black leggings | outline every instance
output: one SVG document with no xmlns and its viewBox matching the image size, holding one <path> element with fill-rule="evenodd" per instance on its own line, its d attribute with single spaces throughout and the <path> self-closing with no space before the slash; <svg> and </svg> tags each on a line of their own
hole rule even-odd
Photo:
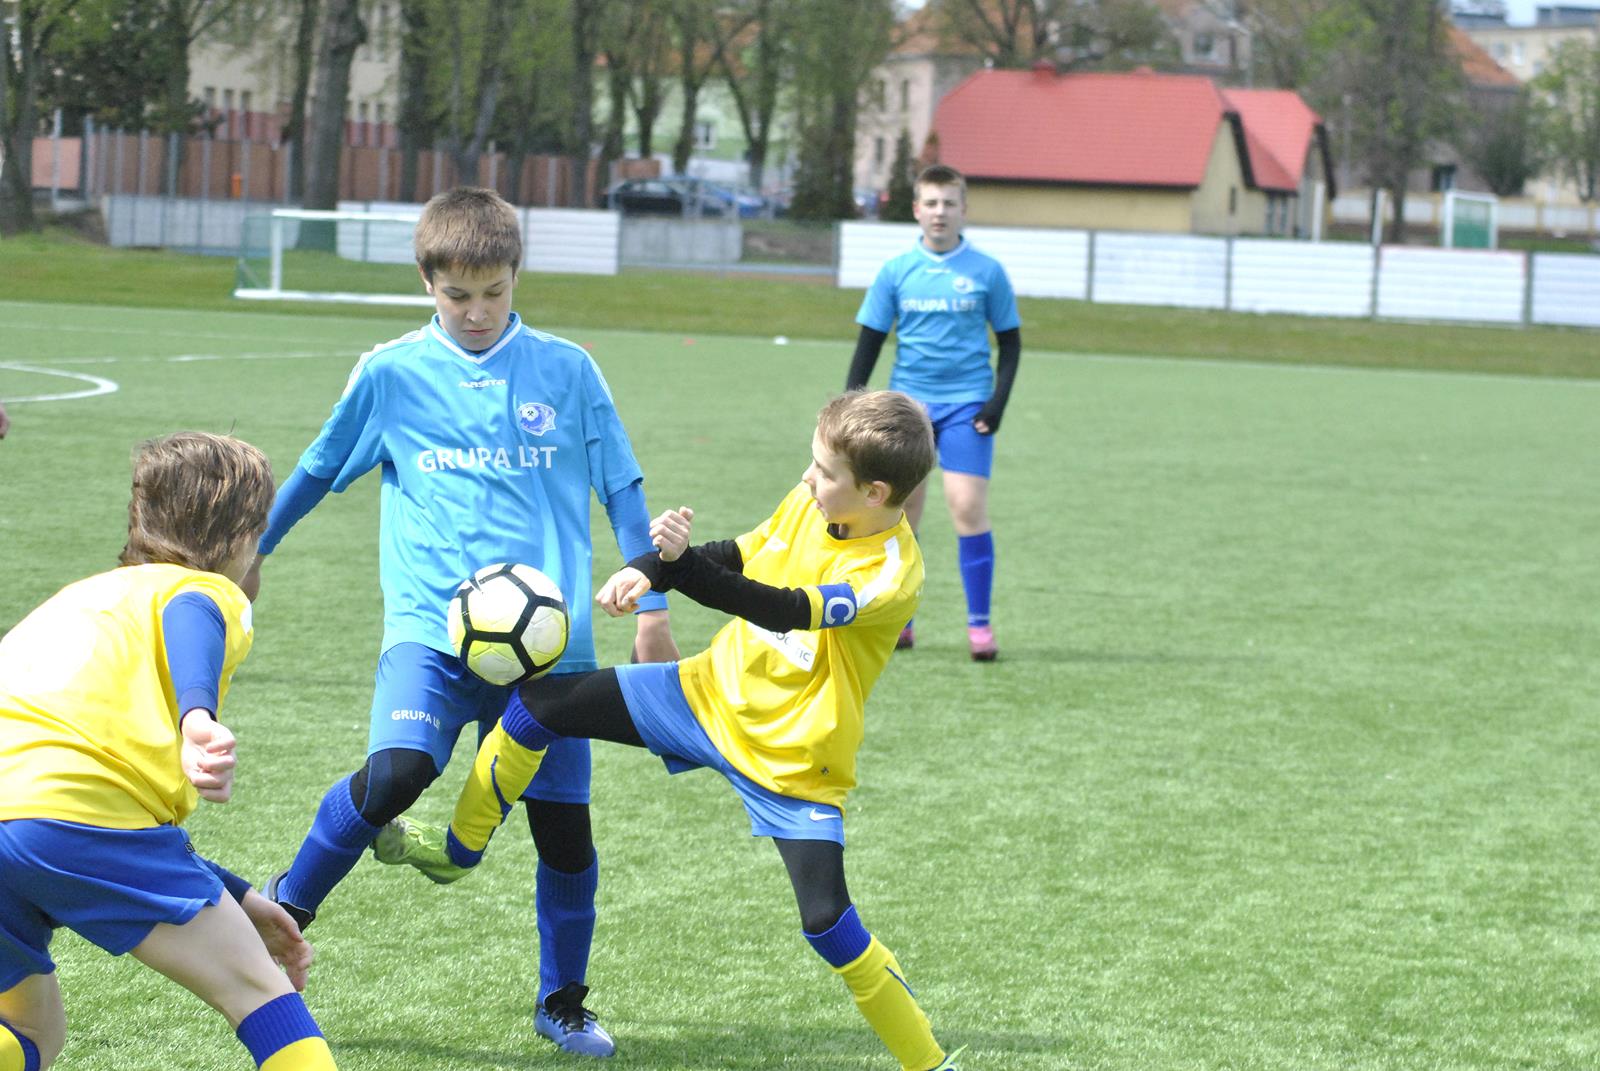
<svg viewBox="0 0 1600 1071">
<path fill-rule="evenodd" d="M 548 677 L 521 686 L 521 697 L 538 723 L 561 736 L 607 740 L 643 748 L 644 744 L 628 710 L 614 668 L 591 672 Z M 844 875 L 842 846 L 829 841 L 774 839 L 794 889 L 804 932 L 817 935 L 831 929 L 851 904 Z"/>
<path fill-rule="evenodd" d="M 374 753 L 349 782 L 352 802 L 363 818 L 374 826 L 381 826 L 408 810 L 439 774 L 429 753 L 395 747 Z M 552 869 L 564 873 L 578 873 L 588 869 L 595 857 L 588 805 L 537 800 L 525 800 L 527 819 L 539 860 Z"/>
</svg>

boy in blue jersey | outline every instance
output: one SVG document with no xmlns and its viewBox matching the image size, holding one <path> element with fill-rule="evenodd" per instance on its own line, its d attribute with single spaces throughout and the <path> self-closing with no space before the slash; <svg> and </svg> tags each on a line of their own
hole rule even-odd
<svg viewBox="0 0 1600 1071">
<path fill-rule="evenodd" d="M 119 568 L 70 584 L 0 638 L 0 1071 L 43 1071 L 63 1049 L 66 1027 L 61 993 L 48 949 L 55 928 L 65 926 L 117 956 L 126 952 L 190 990 L 224 1015 L 254 1059 L 265 1071 L 324 1071 L 335 1067 L 328 1047 L 299 994 L 313 955 L 291 916 L 238 877 L 197 855 L 179 825 L 203 799 L 225 803 L 232 794 L 235 736 L 216 719 L 234 672 L 252 645 L 249 585 L 244 582 L 274 494 L 271 470 L 262 452 L 237 439 L 201 433 L 182 433 L 142 444 L 135 457 L 128 535 Z M 137 1050 L 142 1030 L 134 1023 L 121 1036 Z"/>
<path fill-rule="evenodd" d="M 572 612 L 571 639 L 557 674 L 597 669 L 588 610 L 591 569 L 589 494 L 604 502 L 624 561 L 649 549 L 648 523 L 639 467 L 600 370 L 582 347 L 529 328 L 510 309 L 523 247 L 515 211 L 491 190 L 463 187 L 438 195 L 426 205 L 414 238 L 419 272 L 438 309 L 430 324 L 363 354 L 320 433 L 282 487 L 259 548 L 263 556 L 329 491 L 341 491 L 372 468 L 381 468 L 380 575 L 385 611 L 366 763 L 329 789 L 291 866 L 268 882 L 268 893 L 306 925 L 385 824 L 403 812 L 442 771 L 463 726 L 494 723 L 509 693 L 467 673 L 447 641 L 445 608 L 459 582 L 489 563 L 522 561 L 558 583 Z M 536 1029 L 568 1051 L 606 1057 L 615 1045 L 583 1005 L 598 873 L 588 813 L 590 762 L 587 741 L 569 741 L 526 792 L 527 814 L 539 859 L 536 890 L 540 965 Z M 634 655 L 643 661 L 676 658 L 663 597 L 640 606 Z"/>
<path fill-rule="evenodd" d="M 962 235 L 966 203 L 964 177 L 955 169 L 935 164 L 918 175 L 913 211 L 923 233 L 917 246 L 885 263 L 867 293 L 856 318 L 861 327 L 846 382 L 847 391 L 867 384 L 891 327 L 897 332 L 896 357 L 889 384 L 926 405 L 935 431 L 944 492 L 958 538 L 959 565 L 967 602 L 969 651 L 975 661 L 993 661 L 998 653 L 990 617 L 995 551 L 987 505 L 994 444 L 1021 358 L 1020 321 L 1010 281 L 999 262 L 970 246 Z M 922 484 L 908 497 L 905 509 L 914 531 L 921 520 L 927 489 Z M 913 626 L 908 622 L 897 643 L 901 649 L 913 647 Z M 992 327 L 998 346 L 997 370 L 991 370 L 989 332 Z"/>
<path fill-rule="evenodd" d="M 893 954 L 866 930 L 848 894 L 843 863 L 843 802 L 855 782 L 855 758 L 864 730 L 864 705 L 921 593 L 922 559 L 901 507 L 904 497 L 925 478 L 935 459 L 931 427 L 919 403 L 895 391 L 843 394 L 821 410 L 805 475 L 766 522 L 737 539 L 688 547 L 691 510 L 669 510 L 652 523 L 652 540 L 659 549 L 635 558 L 604 585 L 596 599 L 610 615 L 624 614 L 649 593 L 675 589 L 703 604 L 735 615 L 706 650 L 677 664 L 635 665 L 528 683 L 513 696 L 495 729 L 485 738 L 447 832 L 404 818 L 388 827 L 380 840 L 400 845 L 380 857 L 416 866 L 436 881 L 453 881 L 478 861 L 520 787 L 540 769 L 540 756 L 577 736 L 645 747 L 662 757 L 671 773 L 704 766 L 722 773 L 742 798 L 754 835 L 772 837 L 791 879 L 806 940 L 847 985 L 864 1017 L 905 1071 L 952 1071 L 954 1058 L 941 1049 Z"/>
</svg>

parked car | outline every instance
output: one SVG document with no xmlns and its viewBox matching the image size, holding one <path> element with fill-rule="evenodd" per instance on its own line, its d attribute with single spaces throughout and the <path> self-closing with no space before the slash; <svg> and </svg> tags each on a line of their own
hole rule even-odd
<svg viewBox="0 0 1600 1071">
<path fill-rule="evenodd" d="M 708 218 L 723 218 L 733 214 L 732 199 L 719 194 L 712 185 L 701 180 L 688 178 L 628 179 L 612 187 L 607 193 L 606 205 L 625 214 L 677 216 Z"/>
</svg>

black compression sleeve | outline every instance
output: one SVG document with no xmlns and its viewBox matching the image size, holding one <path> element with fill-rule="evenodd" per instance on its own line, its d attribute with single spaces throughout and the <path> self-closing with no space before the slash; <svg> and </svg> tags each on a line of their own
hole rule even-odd
<svg viewBox="0 0 1600 1071">
<path fill-rule="evenodd" d="M 866 326 L 861 326 L 844 389 L 848 391 L 863 387 L 868 383 L 887 336 L 885 332 L 878 331 Z"/>
<path fill-rule="evenodd" d="M 987 423 L 990 435 L 997 432 L 1014 383 L 1020 360 L 1021 343 L 1019 327 L 997 333 L 998 351 L 996 386 L 993 394 L 974 419 Z"/>
<path fill-rule="evenodd" d="M 676 590 L 705 606 L 740 617 L 762 628 L 777 632 L 811 628 L 811 602 L 804 589 L 775 587 L 752 580 L 716 561 L 698 547 L 690 547 L 678 560 L 663 563 L 656 553 L 641 556 L 627 563 L 647 575 L 656 591 Z"/>
</svg>

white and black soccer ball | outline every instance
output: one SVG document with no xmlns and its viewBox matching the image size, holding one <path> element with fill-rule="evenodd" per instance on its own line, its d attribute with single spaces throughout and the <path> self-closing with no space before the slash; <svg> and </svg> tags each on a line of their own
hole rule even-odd
<svg viewBox="0 0 1600 1071">
<path fill-rule="evenodd" d="M 554 667 L 565 651 L 569 633 L 569 614 L 559 587 L 543 573 L 525 564 L 503 563 L 482 567 L 458 587 L 447 608 L 448 639 L 469 671 L 495 685 L 515 685 L 538 678 Z"/>
</svg>

